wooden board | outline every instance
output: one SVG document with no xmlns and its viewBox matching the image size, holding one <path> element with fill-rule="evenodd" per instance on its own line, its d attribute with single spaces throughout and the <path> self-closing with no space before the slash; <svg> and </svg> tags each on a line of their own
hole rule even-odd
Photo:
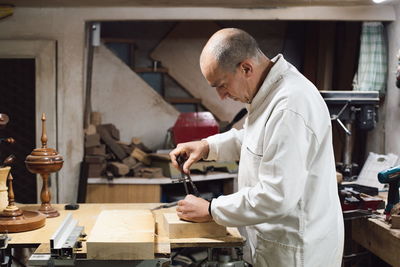
<svg viewBox="0 0 400 267">
<path fill-rule="evenodd" d="M 225 121 L 231 121 L 236 114 L 245 106 L 242 103 L 236 102 L 230 99 L 220 100 L 216 90 L 210 86 L 202 74 L 199 65 L 199 57 L 204 46 L 211 35 L 221 28 L 213 22 L 181 22 L 171 31 L 165 39 L 161 41 L 154 51 L 151 53 L 151 57 L 156 60 L 161 61 L 161 64 L 169 69 L 169 74 L 196 98 L 200 98 L 204 106 L 209 110 L 219 119 Z"/>
<path fill-rule="evenodd" d="M 89 203 L 156 203 L 160 202 L 161 196 L 161 186 L 157 184 L 88 184 L 87 189 L 86 202 Z M 136 179 L 134 178 L 128 178 L 131 179 Z"/>
<path fill-rule="evenodd" d="M 223 237 L 227 236 L 226 227 L 217 224 L 213 221 L 204 223 L 196 223 L 180 220 L 175 211 L 174 213 L 164 213 L 164 226 L 167 233 L 170 239 L 187 238 L 208 238 Z"/>
<path fill-rule="evenodd" d="M 88 237 L 87 244 L 87 258 L 99 260 L 133 260 L 154 259 L 154 246 L 155 222 L 152 213 L 148 210 L 109 210 L 107 211 L 102 211 L 98 217 L 96 223 Z"/>
</svg>

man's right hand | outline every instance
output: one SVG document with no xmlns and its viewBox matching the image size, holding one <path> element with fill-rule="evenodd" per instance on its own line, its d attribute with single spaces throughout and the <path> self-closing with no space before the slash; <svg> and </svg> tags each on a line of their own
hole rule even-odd
<svg viewBox="0 0 400 267">
<path fill-rule="evenodd" d="M 203 158 L 207 158 L 209 151 L 209 144 L 206 140 L 196 141 L 178 144 L 176 148 L 169 153 L 173 166 L 180 170 L 180 168 L 176 158 L 180 155 L 184 157 L 186 160 L 183 166 L 183 171 L 188 174 L 190 173 L 189 170 L 191 165 L 196 162 Z"/>
</svg>

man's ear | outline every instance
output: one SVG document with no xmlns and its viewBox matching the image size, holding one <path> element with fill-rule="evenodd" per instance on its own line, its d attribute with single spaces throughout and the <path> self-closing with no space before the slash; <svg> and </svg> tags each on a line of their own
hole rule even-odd
<svg viewBox="0 0 400 267">
<path fill-rule="evenodd" d="M 240 71 L 244 73 L 246 77 L 247 77 L 251 76 L 254 70 L 252 64 L 246 60 L 242 62 L 241 61 L 240 67 Z"/>
</svg>

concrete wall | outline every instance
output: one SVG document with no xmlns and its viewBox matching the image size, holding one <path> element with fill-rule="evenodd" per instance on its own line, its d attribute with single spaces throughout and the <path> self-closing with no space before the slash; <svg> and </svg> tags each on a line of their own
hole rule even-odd
<svg viewBox="0 0 400 267">
<path fill-rule="evenodd" d="M 400 156 L 400 89 L 396 87 L 395 83 L 396 81 L 396 71 L 398 62 L 397 58 L 397 54 L 400 48 L 400 21 L 397 20 L 386 24 L 386 26 L 388 41 L 388 62 L 389 66 L 388 71 L 388 79 L 386 96 L 383 102 L 380 103 L 379 114 L 379 121 L 376 128 L 372 131 L 368 133 L 368 139 L 366 151 L 366 157 L 368 156 L 368 152 L 383 154 L 393 153 Z M 395 5 L 396 16 L 400 17 L 400 4 Z"/>
<path fill-rule="evenodd" d="M 389 24 L 387 28 L 388 30 L 389 52 L 389 70 L 386 101 L 385 116 L 384 118 L 385 124 L 383 131 L 384 135 L 375 137 L 379 140 L 383 136 L 385 136 L 385 153 L 394 153 L 400 156 L 400 89 L 395 86 L 396 79 L 395 75 L 398 63 L 397 56 L 400 46 L 400 20 L 398 19 L 397 20 Z M 397 17 L 398 18 L 400 17 L 400 4 L 397 4 L 395 8 Z"/>
<path fill-rule="evenodd" d="M 93 67 L 92 106 L 94 111 L 102 112 L 102 123 L 114 123 L 120 131 L 121 141 L 130 142 L 132 137 L 140 137 L 143 143 L 151 149 L 161 148 L 165 139 L 168 128 L 173 126 L 179 114 L 172 106 L 164 101 L 163 98 L 116 56 L 104 46 L 95 48 Z"/>
<path fill-rule="evenodd" d="M 0 21 L 0 39 L 31 40 L 57 40 L 57 105 L 58 151 L 64 158 L 64 165 L 59 176 L 59 198 L 60 202 L 68 202 L 76 200 L 76 196 L 79 171 L 79 164 L 82 158 L 83 152 L 83 115 L 83 102 L 84 44 L 84 21 L 82 17 L 67 9 L 61 8 L 17 8 L 13 16 Z M 46 88 L 36 89 L 39 90 L 49 90 Z"/>
</svg>

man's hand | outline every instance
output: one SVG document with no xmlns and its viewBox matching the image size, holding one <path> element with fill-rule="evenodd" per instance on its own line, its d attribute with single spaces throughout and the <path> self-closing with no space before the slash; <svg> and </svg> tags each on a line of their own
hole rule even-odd
<svg viewBox="0 0 400 267">
<path fill-rule="evenodd" d="M 176 148 L 172 151 L 169 154 L 173 165 L 175 168 L 180 169 L 179 165 L 177 162 L 177 156 L 182 155 L 186 160 L 183 166 L 183 171 L 188 174 L 189 174 L 189 169 L 192 164 L 198 161 L 202 158 L 207 156 L 209 152 L 209 146 L 207 141 L 203 140 L 199 141 L 196 141 L 178 144 Z"/>
<path fill-rule="evenodd" d="M 184 220 L 195 222 L 207 222 L 212 220 L 212 218 L 209 214 L 208 209 L 210 204 L 207 200 L 197 197 L 193 195 L 187 195 L 184 200 L 180 200 L 176 209 L 178 217 Z"/>
</svg>

